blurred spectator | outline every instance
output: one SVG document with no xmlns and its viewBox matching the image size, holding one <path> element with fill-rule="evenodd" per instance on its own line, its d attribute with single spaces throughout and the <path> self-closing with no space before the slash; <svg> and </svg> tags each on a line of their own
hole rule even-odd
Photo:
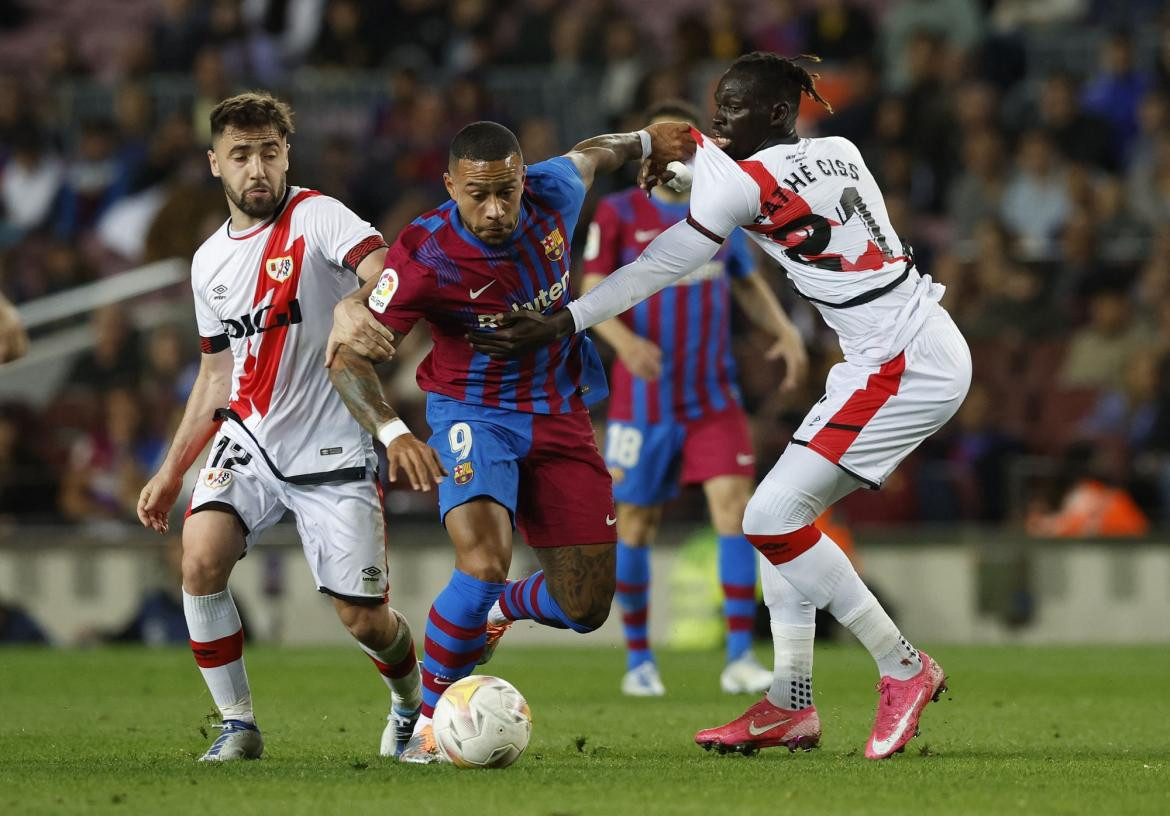
<svg viewBox="0 0 1170 816">
<path fill-rule="evenodd" d="M 1131 451 L 1144 451 L 1152 436 L 1157 414 L 1160 354 L 1145 348 L 1126 362 L 1124 381 L 1120 387 L 1109 388 L 1101 394 L 1092 411 L 1083 423 L 1082 430 L 1086 438 L 1100 440 L 1119 440 L 1125 443 Z"/>
<path fill-rule="evenodd" d="M 1079 446 L 1067 454 L 1062 481 L 1067 484 L 1052 510 L 1046 512 L 1039 503 L 1030 510 L 1026 526 L 1029 534 L 1036 537 L 1067 538 L 1113 538 L 1145 536 L 1149 530 L 1149 520 L 1131 496 L 1117 480 L 1114 465 L 1100 449 Z"/>
<path fill-rule="evenodd" d="M 67 166 L 64 183 L 61 193 L 57 221 L 57 230 L 62 237 L 71 238 L 79 232 L 93 227 L 106 209 L 129 191 L 133 169 L 127 166 L 120 156 L 118 134 L 113 123 L 107 120 L 93 120 L 82 126 L 76 153 Z"/>
<path fill-rule="evenodd" d="M 97 309 L 92 314 L 91 324 L 94 332 L 93 346 L 77 359 L 67 380 L 69 387 L 86 389 L 96 392 L 109 387 L 132 387 L 137 385 L 141 371 L 141 355 L 138 335 L 131 325 L 128 316 L 120 307 L 112 305 Z"/>
<path fill-rule="evenodd" d="M 39 625 L 28 612 L 16 605 L 0 601 L 0 644 L 11 645 L 49 645 L 49 639 Z"/>
<path fill-rule="evenodd" d="M 966 133 L 962 148 L 962 164 L 964 171 L 950 187 L 947 209 L 957 243 L 956 249 L 964 257 L 970 257 L 973 250 L 971 244 L 976 226 L 982 222 L 998 220 L 1008 167 L 1004 159 L 1004 144 L 999 134 L 986 128 Z"/>
<path fill-rule="evenodd" d="M 868 57 L 874 50 L 877 40 L 876 31 L 869 13 L 849 0 L 816 0 L 814 6 L 804 14 L 802 21 L 806 39 L 803 50 L 827 60 L 843 60 Z"/>
<path fill-rule="evenodd" d="M 1109 121 L 1112 127 L 1116 150 L 1124 156 L 1137 133 L 1137 112 L 1140 101 L 1149 86 L 1148 80 L 1137 71 L 1133 63 L 1133 45 L 1129 34 L 1118 32 L 1108 37 L 1102 45 L 1097 75 L 1090 79 L 1083 93 L 1083 102 L 1086 108 L 1099 114 Z"/>
<path fill-rule="evenodd" d="M 10 521 L 17 518 L 48 521 L 52 519 L 56 489 L 55 479 L 46 462 L 42 459 L 43 449 L 38 450 L 34 421 L 30 411 L 14 405 L 0 406 L 0 518 Z"/>
<path fill-rule="evenodd" d="M 1014 171 L 1005 188 L 1002 206 L 1002 217 L 1008 229 L 1020 237 L 1022 251 L 1027 258 L 1046 258 L 1052 254 L 1054 240 L 1069 215 L 1071 203 L 1065 171 L 1060 163 L 1051 140 L 1042 130 L 1032 129 L 1021 135 L 1016 149 Z"/>
<path fill-rule="evenodd" d="M 0 234 L 0 245 L 7 242 L 2 233 L 8 233 L 13 240 L 21 234 L 38 228 L 46 224 L 64 179 L 64 166 L 44 134 L 40 132 L 34 122 L 29 121 L 15 129 L 9 141 L 10 153 L 0 172 L 0 195 L 3 201 L 3 219 L 4 229 Z"/>
<path fill-rule="evenodd" d="M 73 447 L 63 476 L 59 501 L 59 509 L 63 517 L 74 522 L 91 522 L 103 520 L 136 522 L 136 508 L 139 492 L 149 475 L 156 469 L 165 448 L 162 438 L 146 430 L 139 396 L 128 388 L 114 388 L 104 394 L 102 423 L 97 430 L 78 439 Z"/>
<path fill-rule="evenodd" d="M 610 21 L 604 32 L 604 46 L 605 62 L 598 90 L 598 96 L 602 109 L 611 122 L 631 108 L 636 90 L 644 72 L 638 33 L 632 21 L 625 17 L 619 17 Z"/>
<path fill-rule="evenodd" d="M 188 0 L 163 0 L 160 4 L 160 15 L 154 25 L 152 39 L 155 45 L 157 56 L 157 67 L 160 71 L 183 73 L 191 69 L 197 52 L 205 39 L 206 21 L 204 4 Z"/>
<path fill-rule="evenodd" d="M 915 35 L 921 32 L 933 34 L 942 38 L 948 50 L 960 55 L 975 46 L 982 32 L 982 19 L 975 0 L 905 0 L 891 7 L 882 21 L 882 46 L 885 62 L 887 87 L 900 90 L 909 82 L 909 67 L 907 62 L 908 46 Z"/>
<path fill-rule="evenodd" d="M 752 14 L 748 15 L 746 24 L 753 27 L 749 33 L 755 49 L 787 55 L 801 53 L 807 50 L 805 46 L 804 27 L 801 19 L 798 15 L 795 0 L 765 0 L 752 4 Z"/>
<path fill-rule="evenodd" d="M 1135 321 L 1125 292 L 1117 287 L 1101 288 L 1091 296 L 1089 302 L 1089 324 L 1073 331 L 1067 356 L 1058 378 L 1059 384 L 1066 387 L 1123 388 L 1126 368 L 1129 361 L 1150 345 L 1151 333 L 1143 323 Z"/>
<path fill-rule="evenodd" d="M 974 383 L 956 417 L 954 431 L 943 436 L 950 444 L 946 455 L 950 473 L 957 483 L 960 501 L 964 506 L 963 517 L 985 522 L 1002 522 L 1007 520 L 1010 507 L 1009 484 L 1009 467 L 1013 456 L 1025 450 L 1022 441 L 1004 428 L 1003 404 L 996 402 L 996 395 L 981 383 Z"/>
<path fill-rule="evenodd" d="M 377 47 L 370 37 L 369 20 L 365 19 L 365 8 L 356 0 L 328 0 L 325 15 L 325 23 L 317 41 L 308 57 L 308 62 L 315 67 L 336 70 L 362 70 L 374 67 L 377 63 Z"/>
<path fill-rule="evenodd" d="M 1042 86 L 1039 99 L 1039 121 L 1065 158 L 1074 162 L 1084 162 L 1106 170 L 1116 170 L 1123 157 L 1113 136 L 1108 122 L 1103 117 L 1079 110 L 1077 89 L 1073 78 L 1065 74 L 1053 74 L 1046 78 Z"/>
</svg>

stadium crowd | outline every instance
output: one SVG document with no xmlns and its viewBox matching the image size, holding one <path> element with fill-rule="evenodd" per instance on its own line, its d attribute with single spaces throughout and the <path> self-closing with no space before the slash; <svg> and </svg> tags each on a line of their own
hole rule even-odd
<svg viewBox="0 0 1170 816">
<path fill-rule="evenodd" d="M 556 154 L 589 134 L 570 130 L 584 120 L 603 130 L 640 128 L 643 109 L 666 98 L 687 97 L 709 111 L 712 80 L 732 58 L 753 48 L 823 56 L 821 89 L 836 110 L 831 116 L 806 105 L 803 135 L 842 135 L 856 142 L 881 184 L 894 226 L 913 243 L 920 268 L 949 286 L 945 302 L 972 344 L 975 384 L 959 416 L 911 459 L 881 493 L 852 496 L 845 506 L 851 524 L 962 521 L 1025 524 L 1038 534 L 1126 534 L 1170 518 L 1170 12 L 1151 0 L 905 0 L 785 0 L 641 3 L 630 0 L 396 0 L 165 0 L 0 2 L 0 289 L 18 304 L 166 257 L 187 257 L 225 218 L 222 193 L 204 159 L 209 106 L 237 89 L 262 86 L 289 97 L 299 113 L 290 180 L 340 198 L 392 239 L 408 220 L 442 201 L 448 142 L 459 126 L 487 117 L 514 127 L 529 162 Z M 122 307 L 107 307 L 91 317 L 97 337 L 49 405 L 8 404 L 0 408 L 0 514 L 8 518 L 131 521 L 138 491 L 159 460 L 192 380 L 198 353 L 190 322 L 138 332 Z M 781 399 L 778 371 L 746 364 L 766 345 L 743 327 L 736 336 L 741 380 L 762 463 L 773 462 L 839 354 L 835 340 L 774 273 L 773 280 L 809 339 L 813 364 L 806 392 Z M 566 101 L 579 115 L 571 122 L 515 94 L 500 91 L 520 75 L 587 93 Z M 392 372 L 395 397 L 410 422 L 421 426 L 421 397 L 411 384 L 420 336 Z M 1067 497 L 1085 497 L 1123 508 L 1079 525 Z M 352 85 L 363 94 L 309 92 Z"/>
</svg>

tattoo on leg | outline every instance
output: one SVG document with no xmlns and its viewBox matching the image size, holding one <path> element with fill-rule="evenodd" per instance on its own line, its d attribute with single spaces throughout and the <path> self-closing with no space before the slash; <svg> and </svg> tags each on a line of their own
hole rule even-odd
<svg viewBox="0 0 1170 816">
<path fill-rule="evenodd" d="M 575 620 L 582 619 L 607 611 L 612 600 L 616 578 L 615 545 L 604 545 L 576 546 L 541 549 L 536 551 L 544 571 L 549 590 L 563 610 Z"/>
</svg>

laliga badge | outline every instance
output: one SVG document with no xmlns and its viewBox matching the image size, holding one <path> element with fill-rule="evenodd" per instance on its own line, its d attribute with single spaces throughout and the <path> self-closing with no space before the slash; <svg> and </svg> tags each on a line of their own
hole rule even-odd
<svg viewBox="0 0 1170 816">
<path fill-rule="evenodd" d="M 206 470 L 203 475 L 203 482 L 206 487 L 213 490 L 222 489 L 231 483 L 233 476 L 232 471 L 222 468 Z"/>
<path fill-rule="evenodd" d="M 371 310 L 383 314 L 392 299 L 398 287 L 398 274 L 393 268 L 385 268 L 382 273 L 376 286 L 368 298 L 368 305 Z"/>
<path fill-rule="evenodd" d="M 266 273 L 270 278 L 279 283 L 283 283 L 290 278 L 293 270 L 293 260 L 291 256 L 284 256 L 284 257 L 268 259 L 266 263 Z"/>
<path fill-rule="evenodd" d="M 472 463 L 468 461 L 455 465 L 453 472 L 453 477 L 455 485 L 462 485 L 471 481 L 474 476 L 474 471 Z"/>
</svg>

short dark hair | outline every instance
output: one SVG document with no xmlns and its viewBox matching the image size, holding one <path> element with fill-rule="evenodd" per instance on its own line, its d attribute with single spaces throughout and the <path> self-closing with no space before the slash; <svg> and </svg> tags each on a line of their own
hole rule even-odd
<svg viewBox="0 0 1170 816">
<path fill-rule="evenodd" d="M 649 122 L 659 118 L 676 117 L 681 120 L 698 125 L 703 121 L 698 107 L 683 99 L 667 99 L 651 106 L 646 112 L 646 121 Z"/>
<path fill-rule="evenodd" d="M 251 91 L 222 100 L 211 110 L 210 117 L 211 134 L 213 139 L 222 134 L 226 128 L 230 126 L 242 129 L 273 127 L 284 137 L 295 132 L 292 109 L 288 104 L 263 91 Z"/>
<path fill-rule="evenodd" d="M 808 54 L 789 59 L 770 52 L 755 51 L 741 56 L 733 62 L 729 70 L 747 74 L 755 80 L 757 89 L 765 93 L 770 93 L 777 102 L 787 102 L 794 111 L 799 107 L 800 97 L 802 93 L 820 104 L 832 114 L 832 106 L 820 95 L 814 84 L 820 74 L 811 73 L 796 61 L 821 62 L 820 57 Z"/>
<path fill-rule="evenodd" d="M 489 121 L 478 121 L 467 125 L 456 134 L 451 143 L 449 151 L 449 158 L 452 162 L 461 159 L 476 161 L 495 161 L 505 159 L 512 155 L 521 153 L 520 145 L 514 133 L 503 125 Z"/>
</svg>

